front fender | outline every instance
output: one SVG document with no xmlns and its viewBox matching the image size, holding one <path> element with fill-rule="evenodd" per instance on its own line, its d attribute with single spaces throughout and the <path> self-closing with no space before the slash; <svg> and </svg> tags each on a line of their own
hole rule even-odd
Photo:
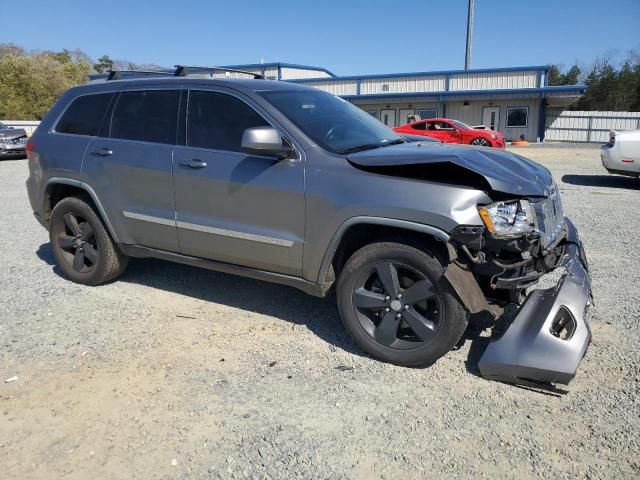
<svg viewBox="0 0 640 480">
<path fill-rule="evenodd" d="M 341 242 L 346 231 L 350 228 L 356 225 L 376 225 L 397 228 L 406 230 L 410 230 L 425 234 L 445 243 L 448 243 L 450 237 L 446 232 L 436 227 L 419 223 L 395 219 L 381 217 L 363 216 L 358 216 L 350 218 L 342 223 L 334 235 L 324 255 L 316 282 L 323 283 L 326 276 L 332 260 Z"/>
</svg>

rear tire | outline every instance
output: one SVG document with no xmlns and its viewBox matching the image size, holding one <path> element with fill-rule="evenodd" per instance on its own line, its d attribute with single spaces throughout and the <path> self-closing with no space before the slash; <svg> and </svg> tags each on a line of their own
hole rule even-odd
<svg viewBox="0 0 640 480">
<path fill-rule="evenodd" d="M 111 238 L 101 219 L 92 208 L 88 198 L 80 197 L 66 197 L 56 204 L 52 212 L 49 222 L 50 240 L 55 260 L 65 276 L 74 282 L 89 285 L 96 285 L 110 281 L 120 275 L 126 268 L 128 257 L 121 253 Z"/>
<path fill-rule="evenodd" d="M 337 299 L 342 321 L 356 343 L 376 359 L 402 366 L 417 367 L 431 365 L 455 346 L 465 331 L 469 315 L 443 276 L 443 267 L 435 257 L 419 249 L 400 243 L 385 242 L 367 245 L 353 254 L 345 264 L 337 283 Z"/>
</svg>

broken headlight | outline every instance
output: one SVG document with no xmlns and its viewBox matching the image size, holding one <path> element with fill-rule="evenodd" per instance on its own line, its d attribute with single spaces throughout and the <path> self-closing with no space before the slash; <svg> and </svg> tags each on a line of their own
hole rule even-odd
<svg viewBox="0 0 640 480">
<path fill-rule="evenodd" d="M 512 237 L 527 234 L 535 229 L 535 216 L 534 211 L 530 204 L 527 200 L 518 200 L 514 201 L 504 201 L 478 207 L 479 213 L 487 230 L 492 233 L 495 237 Z"/>
</svg>

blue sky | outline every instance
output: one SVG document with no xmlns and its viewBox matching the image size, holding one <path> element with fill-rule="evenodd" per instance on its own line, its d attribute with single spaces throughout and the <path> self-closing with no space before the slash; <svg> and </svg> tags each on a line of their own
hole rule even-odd
<svg viewBox="0 0 640 480">
<path fill-rule="evenodd" d="M 339 75 L 451 69 L 463 68 L 464 62 L 467 0 L 394 0 L 296 0 L 236 0 L 217 1 L 211 0 L 109 0 L 97 1 L 57 0 L 30 0 L 19 8 L 19 18 L 12 12 L 0 31 L 0 43 L 15 43 L 30 49 L 80 48 L 95 58 L 105 53 L 115 58 L 170 66 L 177 63 L 198 64 L 231 64 L 276 61 L 324 66 Z M 588 64 L 598 55 L 614 50 L 622 57 L 631 49 L 640 49 L 640 0 L 476 0 L 473 68 L 485 68 L 556 63 L 569 65 L 576 61 Z"/>
</svg>

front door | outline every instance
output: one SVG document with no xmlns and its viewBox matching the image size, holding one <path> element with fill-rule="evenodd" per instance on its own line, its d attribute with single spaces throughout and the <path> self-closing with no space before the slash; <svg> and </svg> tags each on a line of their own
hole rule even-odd
<svg viewBox="0 0 640 480">
<path fill-rule="evenodd" d="M 445 143 L 461 143 L 462 139 L 462 134 L 451 124 L 447 122 L 438 120 L 431 120 L 426 122 L 426 127 L 425 135 L 435 138 Z"/>
<path fill-rule="evenodd" d="M 396 126 L 396 110 L 394 109 L 383 109 L 380 113 L 380 121 L 389 127 L 392 128 Z"/>
<path fill-rule="evenodd" d="M 174 170 L 177 226 L 180 247 L 183 254 L 279 273 L 301 276 L 305 221 L 304 164 L 300 159 L 280 160 L 273 157 L 257 156 L 242 152 L 240 147 L 243 130 L 252 127 L 270 125 L 249 101 L 224 91 L 203 89 L 189 91 L 186 125 L 186 146 L 177 147 L 174 154 Z"/>
<path fill-rule="evenodd" d="M 493 130 L 497 130 L 499 127 L 499 113 L 500 111 L 499 107 L 483 107 L 483 115 L 482 122 L 484 126 L 488 129 Z"/>
</svg>

